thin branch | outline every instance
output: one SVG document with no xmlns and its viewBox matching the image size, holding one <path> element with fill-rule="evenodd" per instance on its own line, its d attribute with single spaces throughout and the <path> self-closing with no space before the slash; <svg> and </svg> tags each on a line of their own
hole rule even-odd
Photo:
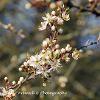
<svg viewBox="0 0 100 100">
<path fill-rule="evenodd" d="M 90 42 L 90 43 L 79 48 L 79 50 L 86 48 L 90 46 L 98 44 L 98 41 L 94 41 L 96 42 Z"/>
<path fill-rule="evenodd" d="M 15 92 L 24 84 L 31 79 L 29 78 L 31 75 L 32 74 L 28 74 L 23 81 L 22 83 L 21 81 L 21 85 L 20 83 L 17 88 L 16 87 Z"/>
<path fill-rule="evenodd" d="M 100 16 L 100 10 L 96 8 L 96 7 L 95 5 L 93 9 L 92 9 L 85 7 L 76 5 L 71 2 L 71 0 L 68 0 L 66 5 L 70 8 L 76 8 L 80 10 L 80 12 L 92 12 L 90 13 L 97 15 L 95 16 Z"/>
<path fill-rule="evenodd" d="M 64 0 L 66 1 L 62 1 L 66 4 L 67 7 L 72 8 L 76 8 L 80 10 L 80 12 L 89 12 L 97 16 L 100 16 L 100 11 L 97 7 L 96 9 L 97 5 L 97 1 L 96 3 L 93 3 L 93 5 L 90 5 L 92 6 L 88 8 L 88 7 L 79 6 L 74 4 L 74 3 L 71 2 L 71 0 Z M 31 5 L 37 7 L 37 8 L 40 7 L 48 6 L 50 3 L 51 2 L 47 3 L 45 0 L 43 1 L 37 1 L 33 0 L 35 1 L 29 0 L 27 0 Z M 56 3 L 56 0 L 55 1 Z"/>
</svg>

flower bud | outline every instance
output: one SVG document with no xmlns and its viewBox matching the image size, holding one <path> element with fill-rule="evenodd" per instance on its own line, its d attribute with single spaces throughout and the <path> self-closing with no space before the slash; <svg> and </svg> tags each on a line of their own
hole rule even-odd
<svg viewBox="0 0 100 100">
<path fill-rule="evenodd" d="M 25 65 L 23 66 L 27 66 L 27 62 L 22 63 Z"/>
<path fill-rule="evenodd" d="M 43 41 L 42 45 L 44 48 L 47 47 L 48 44 L 47 41 Z"/>
<path fill-rule="evenodd" d="M 20 66 L 19 71 L 22 71 L 22 68 Z"/>
<path fill-rule="evenodd" d="M 17 83 L 14 81 L 11 83 L 14 85 Z"/>
<path fill-rule="evenodd" d="M 9 79 L 6 77 L 3 79 L 6 81 Z"/>
<path fill-rule="evenodd" d="M 51 28 L 52 31 L 55 31 L 55 27 L 54 24 Z"/>
<path fill-rule="evenodd" d="M 19 84 L 21 84 L 24 79 L 24 77 L 20 77 L 18 83 Z"/>
<path fill-rule="evenodd" d="M 45 50 L 43 48 L 42 53 L 45 53 Z"/>
<path fill-rule="evenodd" d="M 61 50 L 61 53 L 65 53 L 66 51 L 63 47 Z"/>
<path fill-rule="evenodd" d="M 57 13 L 54 11 L 52 11 L 51 14 L 54 15 Z"/>
<path fill-rule="evenodd" d="M 50 40 L 49 37 L 48 39 L 47 37 L 45 41 L 49 44 Z"/>
<path fill-rule="evenodd" d="M 59 48 L 59 44 L 56 44 L 55 47 L 55 49 L 58 49 Z"/>
<path fill-rule="evenodd" d="M 20 79 L 18 80 L 23 81 L 24 77 L 20 77 Z"/>
<path fill-rule="evenodd" d="M 65 51 L 70 51 L 72 48 L 68 43 L 65 49 L 67 50 Z"/>
<path fill-rule="evenodd" d="M 62 18 L 58 18 L 57 21 L 58 24 L 61 25 L 62 25 L 64 21 L 63 20 Z"/>
<path fill-rule="evenodd" d="M 60 50 L 56 50 L 55 53 L 55 55 L 60 54 Z"/>
</svg>

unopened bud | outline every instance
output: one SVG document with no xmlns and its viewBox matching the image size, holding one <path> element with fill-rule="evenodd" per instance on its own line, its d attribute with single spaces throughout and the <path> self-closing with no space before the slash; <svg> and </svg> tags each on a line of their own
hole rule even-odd
<svg viewBox="0 0 100 100">
<path fill-rule="evenodd" d="M 48 44 L 47 41 L 43 41 L 42 45 L 44 48 L 47 47 Z"/>
<path fill-rule="evenodd" d="M 51 14 L 54 15 L 57 13 L 54 11 L 52 11 Z"/>
<path fill-rule="evenodd" d="M 58 18 L 57 23 L 60 25 L 62 25 L 64 21 L 63 20 L 62 18 Z"/>
<path fill-rule="evenodd" d="M 20 66 L 19 71 L 22 71 L 22 68 Z"/>
<path fill-rule="evenodd" d="M 24 77 L 20 77 L 18 83 L 19 84 L 21 84 L 24 79 Z"/>
<path fill-rule="evenodd" d="M 66 51 L 63 47 L 61 50 L 61 53 L 65 53 Z"/>
<path fill-rule="evenodd" d="M 55 31 L 55 27 L 54 24 L 51 28 L 52 31 Z"/>
<path fill-rule="evenodd" d="M 45 50 L 43 48 L 42 53 L 45 53 Z"/>
<path fill-rule="evenodd" d="M 50 42 L 50 39 L 48 38 L 47 37 L 45 41 L 48 43 Z"/>
<path fill-rule="evenodd" d="M 22 63 L 25 65 L 23 66 L 27 66 L 27 62 Z"/>
<path fill-rule="evenodd" d="M 14 85 L 17 83 L 14 81 L 11 83 Z"/>
<path fill-rule="evenodd" d="M 59 48 L 59 44 L 56 44 L 55 47 L 57 50 Z"/>
<path fill-rule="evenodd" d="M 9 79 L 6 77 L 3 79 L 6 81 Z"/>
<path fill-rule="evenodd" d="M 60 50 L 56 50 L 55 52 L 55 56 L 56 55 L 60 54 Z"/>
</svg>

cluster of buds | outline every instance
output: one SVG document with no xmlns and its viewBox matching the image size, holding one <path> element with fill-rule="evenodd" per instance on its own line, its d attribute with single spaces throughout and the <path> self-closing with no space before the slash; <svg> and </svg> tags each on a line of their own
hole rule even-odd
<svg viewBox="0 0 100 100">
<path fill-rule="evenodd" d="M 12 81 L 9 81 L 7 77 L 4 78 L 5 86 L 6 87 L 0 87 L 0 96 L 3 96 L 5 100 L 12 100 L 13 96 L 14 98 L 16 94 L 15 92 L 15 89 L 23 82 L 24 78 L 22 77 L 19 78 L 18 82 L 14 81 L 10 82 Z"/>
<path fill-rule="evenodd" d="M 0 93 L 1 91 L 0 96 L 3 96 L 4 98 L 4 100 L 12 100 L 12 99 L 15 95 L 14 91 L 15 90 L 11 89 L 6 90 L 4 87 L 0 87 Z"/>
<path fill-rule="evenodd" d="M 44 21 L 42 23 L 41 21 L 41 26 L 39 28 L 40 32 L 42 30 L 49 29 L 52 31 L 50 32 L 62 33 L 63 31 L 63 29 L 59 26 L 63 25 L 64 21 L 68 21 L 70 18 L 68 13 L 68 9 L 65 9 L 64 5 L 60 6 L 57 6 L 59 7 L 51 12 L 52 13 L 47 13 L 45 17 L 42 17 Z"/>
<path fill-rule="evenodd" d="M 42 50 L 38 53 L 36 55 L 32 56 L 26 61 L 23 64 L 19 69 L 19 71 L 30 73 L 33 75 L 31 76 L 35 76 L 40 75 L 45 78 L 48 78 L 50 76 L 51 72 L 57 70 L 60 66 L 61 68 L 61 62 L 63 61 L 67 62 L 70 61 L 71 58 L 74 58 L 76 60 L 80 57 L 80 53 L 79 51 L 75 49 L 74 51 L 71 46 L 68 43 L 67 46 L 64 48 L 60 48 L 59 44 L 58 44 L 56 39 L 50 39 L 48 38 L 46 39 L 42 42 Z"/>
<path fill-rule="evenodd" d="M 11 99 L 15 96 L 15 92 L 14 89 L 16 86 L 16 82 L 15 81 L 11 82 L 9 81 L 7 77 L 4 78 L 5 83 L 5 87 L 0 87 L 0 96 L 3 96 L 5 100 L 13 100 Z"/>
</svg>

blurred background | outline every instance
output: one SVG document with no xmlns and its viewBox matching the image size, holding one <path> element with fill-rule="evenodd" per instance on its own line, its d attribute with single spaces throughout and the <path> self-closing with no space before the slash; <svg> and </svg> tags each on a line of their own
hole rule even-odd
<svg viewBox="0 0 100 100">
<path fill-rule="evenodd" d="M 3 79 L 6 75 L 11 80 L 18 80 L 18 77 L 23 76 L 25 76 L 25 74 L 18 71 L 19 66 L 20 66 L 27 57 L 28 56 L 32 55 L 37 51 L 39 50 L 41 46 L 41 42 L 47 37 L 48 37 L 48 33 L 44 31 L 45 32 L 39 32 L 38 29 L 38 25 L 39 27 L 41 21 L 41 17 L 47 12 L 53 9 L 46 5 L 48 5 L 47 3 L 43 4 L 35 1 L 39 1 L 40 0 L 0 0 L 0 86 L 3 86 Z M 45 88 L 42 83 L 42 79 L 39 77 L 37 77 L 29 82 L 28 82 L 18 91 L 28 91 L 26 92 L 35 91 L 48 91 L 52 92 L 63 91 L 67 92 L 67 95 L 57 95 L 53 96 L 49 95 L 18 95 L 18 93 L 14 100 L 52 100 L 100 100 L 100 41 L 98 44 L 90 46 L 84 49 L 83 50 L 83 54 L 81 59 L 77 61 L 72 61 L 68 63 L 67 64 L 63 63 L 63 68 L 59 69 L 57 72 L 53 72 L 51 77 L 47 82 L 47 84 Z M 80 48 L 80 47 L 85 45 L 86 44 L 90 41 L 97 41 L 100 31 L 100 16 L 96 16 L 95 14 L 88 12 L 81 12 L 80 10 L 73 7 L 74 8 L 70 8 L 70 21 L 66 22 L 63 26 L 64 30 L 63 34 L 59 36 L 59 42 L 63 48 L 68 43 L 70 43 L 72 47 Z M 70 1 L 74 4 L 78 6 L 82 6 L 83 7 L 88 6 L 88 0 L 68 0 Z M 10 31 L 5 29 L 4 25 L 10 24 L 9 23 L 13 25 L 14 29 L 14 31 Z M 52 2 L 53 7 L 57 0 L 49 0 L 46 2 Z M 66 0 L 61 0 L 64 1 L 66 6 L 67 6 Z M 100 7 L 100 3 L 98 3 L 98 10 Z M 0 100 L 2 100 L 2 98 L 0 98 Z"/>
</svg>

